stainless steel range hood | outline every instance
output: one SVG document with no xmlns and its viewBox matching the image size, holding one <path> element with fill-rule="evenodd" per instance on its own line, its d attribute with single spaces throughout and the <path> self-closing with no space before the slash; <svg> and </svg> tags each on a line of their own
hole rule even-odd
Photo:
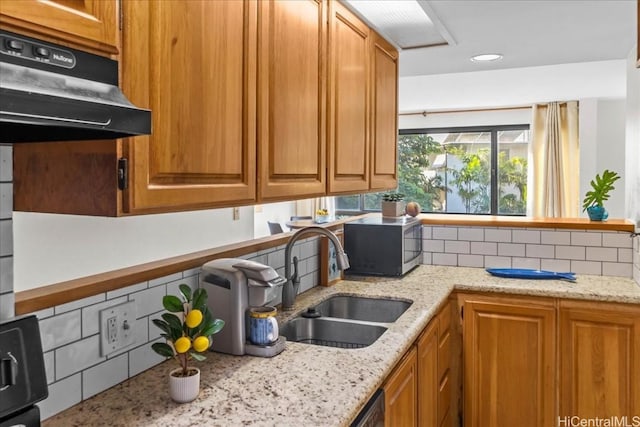
<svg viewBox="0 0 640 427">
<path fill-rule="evenodd" d="M 0 143 L 8 143 L 109 139 L 151 133 L 151 111 L 136 107 L 130 103 L 118 87 L 118 63 L 107 58 L 37 40 L 8 32 L 0 32 Z"/>
</svg>

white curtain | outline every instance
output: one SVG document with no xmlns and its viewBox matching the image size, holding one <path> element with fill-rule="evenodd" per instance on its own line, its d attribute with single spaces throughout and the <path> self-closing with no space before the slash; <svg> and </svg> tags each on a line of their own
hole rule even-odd
<svg viewBox="0 0 640 427">
<path fill-rule="evenodd" d="M 578 101 L 562 102 L 554 102 L 547 104 L 538 104 L 533 106 L 532 132 L 531 137 L 529 179 L 528 205 L 531 211 L 527 214 L 537 217 L 579 217 L 579 151 L 578 128 Z"/>
<path fill-rule="evenodd" d="M 296 201 L 295 216 L 310 216 L 315 217 L 315 213 L 317 209 L 327 209 L 329 213 L 332 217 L 335 216 L 335 199 L 334 196 L 322 197 L 317 198 L 300 200 Z"/>
</svg>

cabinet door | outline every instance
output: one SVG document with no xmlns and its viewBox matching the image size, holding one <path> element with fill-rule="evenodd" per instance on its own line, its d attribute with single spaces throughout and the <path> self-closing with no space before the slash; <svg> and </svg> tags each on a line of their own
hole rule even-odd
<svg viewBox="0 0 640 427">
<path fill-rule="evenodd" d="M 329 52 L 329 98 L 328 121 L 328 189 L 330 193 L 365 191 L 369 189 L 369 96 L 370 30 L 366 25 L 337 1 L 332 1 L 330 5 Z"/>
<path fill-rule="evenodd" d="M 439 345 L 438 332 L 438 322 L 437 319 L 431 322 L 422 334 L 418 341 L 417 349 L 418 377 L 418 425 L 422 427 L 437 427 L 439 418 L 438 409 L 439 382 L 438 367 L 438 349 Z"/>
<path fill-rule="evenodd" d="M 125 212 L 184 210 L 254 202 L 255 198 L 255 157 L 256 3 L 249 1 L 222 0 L 216 1 L 186 1 L 175 0 L 153 1 L 130 0 L 123 3 L 125 15 L 136 19 L 125 19 L 123 38 L 123 89 L 133 103 L 152 110 L 152 135 L 130 138 L 128 144 L 131 184 L 125 198 Z"/>
<path fill-rule="evenodd" d="M 465 426 L 529 426 L 544 427 L 555 425 L 555 302 L 537 299 L 467 296 L 464 300 L 463 341 L 464 355 L 464 412 Z"/>
<path fill-rule="evenodd" d="M 77 47 L 82 47 L 113 54 L 118 53 L 118 7 L 117 0 L 51 0 L 47 1 L 29 0 L 1 0 L 0 5 L 0 19 L 5 29 L 21 32 L 25 30 L 35 37 L 42 35 L 58 40 L 65 41 Z"/>
<path fill-rule="evenodd" d="M 398 112 L 398 53 L 396 49 L 377 34 L 373 32 L 372 37 L 373 48 L 372 53 L 372 122 L 371 145 L 371 180 L 370 185 L 372 189 L 391 189 L 397 187 L 397 142 L 398 128 L 397 124 Z"/>
<path fill-rule="evenodd" d="M 634 305 L 561 301 L 560 310 L 560 417 L 576 416 L 587 419 L 618 417 L 627 416 L 630 423 L 632 416 L 640 414 L 640 306 Z"/>
<path fill-rule="evenodd" d="M 412 427 L 417 425 L 417 410 L 416 406 L 417 402 L 417 351 L 414 346 L 402 360 L 387 380 L 383 388 L 385 395 L 385 420 L 384 425 L 388 427 Z"/>
<path fill-rule="evenodd" d="M 259 3 L 258 69 L 259 200 L 287 200 L 304 196 L 311 197 L 326 194 L 326 148 L 325 139 L 326 77 L 324 56 L 326 52 L 326 13 L 323 0 L 278 1 L 264 0 Z"/>
</svg>

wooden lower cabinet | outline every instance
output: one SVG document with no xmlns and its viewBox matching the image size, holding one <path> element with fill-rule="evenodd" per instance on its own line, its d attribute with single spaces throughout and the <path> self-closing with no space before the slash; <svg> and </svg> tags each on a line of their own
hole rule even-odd
<svg viewBox="0 0 640 427">
<path fill-rule="evenodd" d="M 388 427 L 411 427 L 417 425 L 417 392 L 418 388 L 417 355 L 417 350 L 414 345 L 399 363 L 396 368 L 387 380 L 383 388 L 385 395 L 385 420 L 384 425 Z"/>
<path fill-rule="evenodd" d="M 556 401 L 555 385 L 556 367 L 555 359 L 556 355 L 555 339 L 556 317 L 555 300 L 534 298 L 489 297 L 473 295 L 460 295 L 464 316 L 463 321 L 464 423 L 465 427 L 506 426 L 517 426 L 546 427 L 556 425 L 555 409 Z"/>
<path fill-rule="evenodd" d="M 635 305 L 570 301 L 561 301 L 559 313 L 560 331 L 560 396 L 559 415 L 561 419 L 575 416 L 584 419 L 620 417 L 628 416 L 627 421 L 631 423 L 634 415 L 640 417 L 640 306 Z"/>
<path fill-rule="evenodd" d="M 426 427 L 453 426 L 458 417 L 453 402 L 457 399 L 455 383 L 454 365 L 452 357 L 451 344 L 455 336 L 451 320 L 453 304 L 448 303 L 426 327 L 414 345 L 399 363 L 384 385 L 385 397 L 385 426 L 422 426 Z"/>
</svg>

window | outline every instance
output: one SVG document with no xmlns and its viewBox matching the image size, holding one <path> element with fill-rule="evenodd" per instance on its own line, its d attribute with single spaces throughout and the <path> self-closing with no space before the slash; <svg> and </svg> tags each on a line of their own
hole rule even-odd
<svg viewBox="0 0 640 427">
<path fill-rule="evenodd" d="M 407 200 L 419 202 L 423 212 L 511 215 L 526 215 L 528 150 L 530 133 L 528 125 L 510 125 L 505 126 L 423 129 L 401 130 L 398 145 L 398 178 L 399 184 L 398 191 L 405 194 Z M 337 197 L 336 206 L 339 213 L 374 211 L 380 209 L 381 192 L 358 195 Z"/>
</svg>

